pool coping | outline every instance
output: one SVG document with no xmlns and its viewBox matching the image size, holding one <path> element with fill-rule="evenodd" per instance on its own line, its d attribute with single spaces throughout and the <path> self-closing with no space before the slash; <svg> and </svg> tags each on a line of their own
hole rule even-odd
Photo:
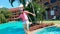
<svg viewBox="0 0 60 34">
<path fill-rule="evenodd" d="M 34 34 L 35 32 L 43 30 L 45 28 L 48 28 L 46 27 L 42 28 L 32 31 L 27 31 L 26 30 L 27 34 Z M 54 27 L 52 26 L 47 26 L 50 27 Z"/>
<path fill-rule="evenodd" d="M 32 31 L 27 31 L 26 30 L 27 34 L 33 34 L 38 31 L 40 31 L 46 28 L 56 26 L 56 27 L 60 27 L 60 25 L 58 24 L 54 24 L 56 25 L 46 27 L 42 28 Z"/>
</svg>

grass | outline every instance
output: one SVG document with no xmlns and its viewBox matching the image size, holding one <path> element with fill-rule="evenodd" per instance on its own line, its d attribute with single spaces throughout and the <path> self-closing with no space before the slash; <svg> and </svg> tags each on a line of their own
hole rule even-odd
<svg viewBox="0 0 60 34">
<path fill-rule="evenodd" d="M 51 23 L 52 22 L 56 24 L 60 24 L 60 20 L 56 20 L 52 21 L 43 21 L 43 23 Z"/>
</svg>

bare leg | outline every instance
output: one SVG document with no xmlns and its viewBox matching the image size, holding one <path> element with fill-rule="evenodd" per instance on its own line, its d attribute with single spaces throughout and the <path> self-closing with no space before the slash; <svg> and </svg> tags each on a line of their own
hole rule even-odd
<svg viewBox="0 0 60 34">
<path fill-rule="evenodd" d="M 29 21 L 27 20 L 26 22 L 27 26 L 27 30 L 29 30 Z"/>
</svg>

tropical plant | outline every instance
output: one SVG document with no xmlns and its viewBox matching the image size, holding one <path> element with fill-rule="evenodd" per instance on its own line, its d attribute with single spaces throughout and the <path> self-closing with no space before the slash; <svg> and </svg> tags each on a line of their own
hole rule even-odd
<svg viewBox="0 0 60 34">
<path fill-rule="evenodd" d="M 0 17 L 1 23 L 7 22 L 7 21 L 4 15 L 2 14 L 0 14 Z"/>
<path fill-rule="evenodd" d="M 33 1 L 34 11 L 36 15 L 36 21 L 41 21 L 42 23 L 43 19 L 43 14 L 41 13 L 45 13 L 46 10 L 42 7 L 43 6 L 38 4 L 34 2 Z M 29 7 L 24 8 L 27 10 L 33 13 L 33 10 L 30 3 L 28 6 Z M 31 17 L 33 21 L 33 17 L 31 15 Z"/>
<path fill-rule="evenodd" d="M 9 10 L 10 9 L 4 8 L 0 8 L 0 23 L 4 23 L 9 21 L 6 20 L 13 15 L 12 14 Z"/>
</svg>

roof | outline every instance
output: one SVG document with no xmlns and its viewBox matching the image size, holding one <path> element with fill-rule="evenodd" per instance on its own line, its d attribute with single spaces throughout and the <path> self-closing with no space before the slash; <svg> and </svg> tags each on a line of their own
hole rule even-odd
<svg viewBox="0 0 60 34">
<path fill-rule="evenodd" d="M 15 12 L 19 10 L 19 8 L 10 8 L 9 10 L 13 12 Z"/>
</svg>

